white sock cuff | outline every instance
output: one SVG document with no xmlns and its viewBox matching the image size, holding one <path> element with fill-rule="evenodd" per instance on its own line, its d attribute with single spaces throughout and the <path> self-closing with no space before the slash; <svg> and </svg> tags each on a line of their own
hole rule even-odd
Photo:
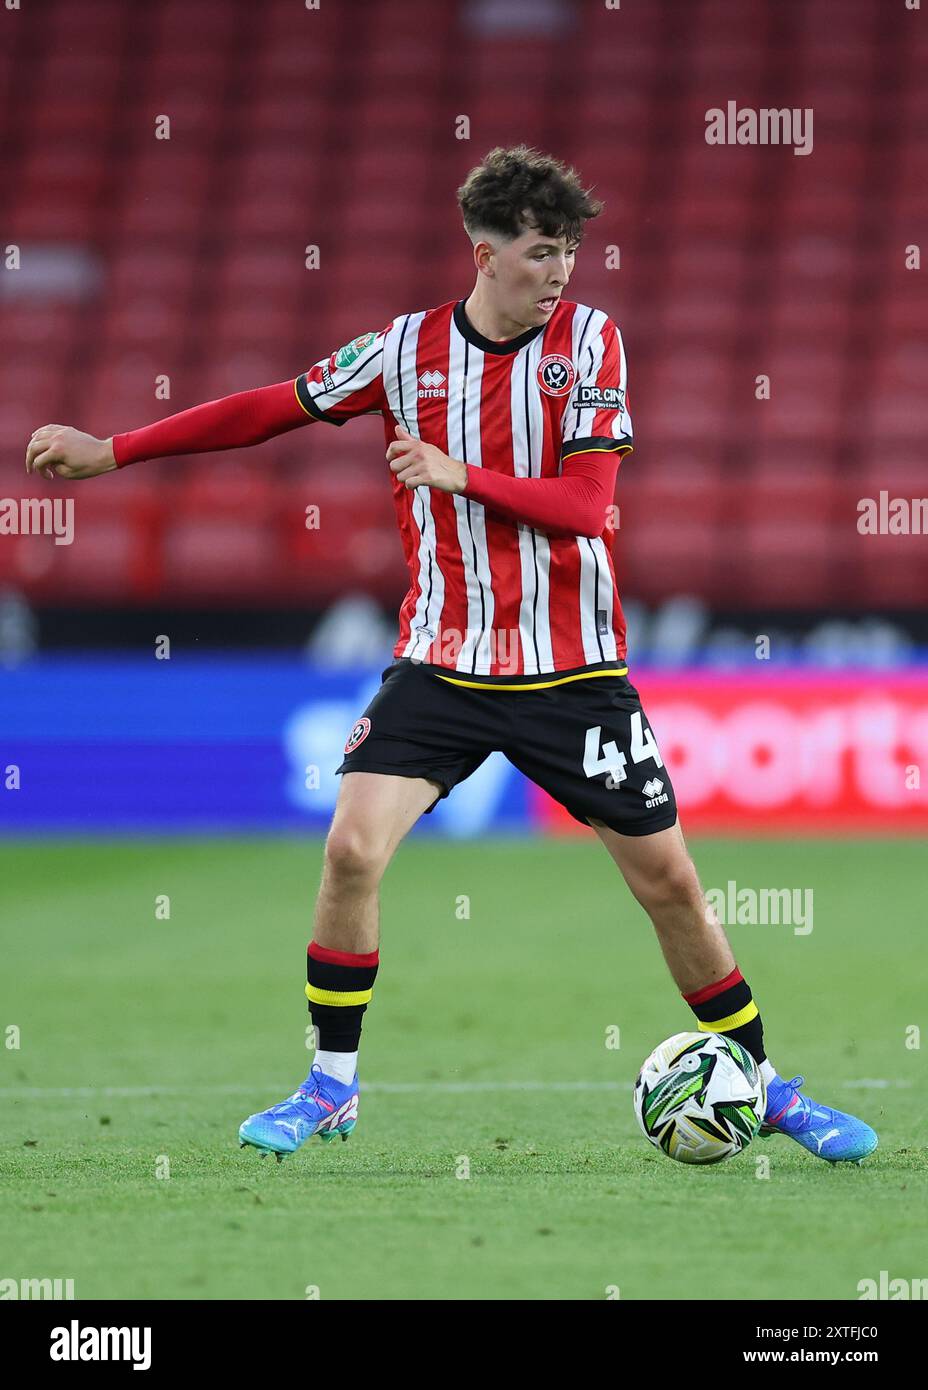
<svg viewBox="0 0 928 1390">
<path fill-rule="evenodd" d="M 347 1086 L 353 1081 L 357 1068 L 358 1052 L 339 1052 L 320 1050 L 316 1051 L 313 1065 L 318 1064 L 324 1074 L 332 1077 Z"/>
</svg>

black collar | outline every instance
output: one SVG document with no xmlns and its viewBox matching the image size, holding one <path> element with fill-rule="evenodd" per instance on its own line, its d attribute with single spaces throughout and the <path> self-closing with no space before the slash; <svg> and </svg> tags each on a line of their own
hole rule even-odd
<svg viewBox="0 0 928 1390">
<path fill-rule="evenodd" d="M 468 318 L 464 308 L 465 301 L 461 299 L 455 305 L 453 316 L 455 325 L 462 336 L 476 348 L 485 353 L 497 355 L 506 355 L 515 353 L 541 333 L 547 325 L 543 324 L 528 329 L 517 337 L 501 342 L 496 342 L 485 337 L 477 331 Z"/>
</svg>

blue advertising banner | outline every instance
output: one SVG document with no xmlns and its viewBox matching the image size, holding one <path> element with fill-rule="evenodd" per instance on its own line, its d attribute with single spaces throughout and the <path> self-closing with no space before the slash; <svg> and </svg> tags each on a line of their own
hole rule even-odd
<svg viewBox="0 0 928 1390">
<path fill-rule="evenodd" d="M 64 658 L 42 656 L 0 674 L 0 828 L 4 834 L 268 831 L 305 829 L 324 833 L 334 809 L 340 778 L 336 774 L 348 733 L 380 685 L 382 669 L 332 673 L 297 658 L 257 654 L 241 656 Z M 528 782 L 499 754 L 495 754 L 418 824 L 424 832 L 455 836 L 528 829 Z"/>
</svg>

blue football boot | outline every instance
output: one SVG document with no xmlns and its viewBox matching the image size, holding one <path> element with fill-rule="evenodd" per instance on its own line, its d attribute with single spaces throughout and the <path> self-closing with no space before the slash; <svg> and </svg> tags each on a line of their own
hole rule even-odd
<svg viewBox="0 0 928 1390">
<path fill-rule="evenodd" d="M 764 1121 L 759 1131 L 760 1135 L 779 1133 L 788 1135 L 813 1154 L 829 1162 L 849 1161 L 859 1163 L 877 1147 L 878 1137 L 872 1128 L 858 1118 L 820 1104 L 799 1093 L 805 1078 L 798 1076 L 787 1082 L 778 1076 L 767 1086 L 767 1104 Z"/>
<path fill-rule="evenodd" d="M 330 1141 L 340 1134 L 344 1142 L 355 1127 L 359 1100 L 358 1074 L 348 1086 L 323 1072 L 317 1062 L 312 1066 L 306 1081 L 287 1099 L 246 1119 L 239 1128 L 240 1146 L 252 1145 L 258 1149 L 262 1157 L 272 1151 L 278 1162 L 301 1146 L 306 1140 L 318 1134 L 323 1141 Z"/>
</svg>

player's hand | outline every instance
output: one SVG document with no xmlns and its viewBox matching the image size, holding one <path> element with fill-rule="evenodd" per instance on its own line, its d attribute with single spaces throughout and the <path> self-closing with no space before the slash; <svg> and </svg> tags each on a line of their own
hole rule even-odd
<svg viewBox="0 0 928 1390">
<path fill-rule="evenodd" d="M 114 470 L 117 466 L 112 447 L 112 438 L 102 440 L 71 427 L 55 424 L 46 424 L 33 433 L 26 451 L 25 470 L 27 474 L 42 474 L 52 481 L 56 476 L 71 480 L 83 479 Z"/>
<path fill-rule="evenodd" d="M 454 493 L 462 493 L 468 484 L 467 464 L 451 458 L 435 446 L 416 439 L 401 426 L 396 425 L 396 441 L 391 442 L 386 452 L 386 457 L 394 474 L 408 489 L 423 485 Z"/>
</svg>

